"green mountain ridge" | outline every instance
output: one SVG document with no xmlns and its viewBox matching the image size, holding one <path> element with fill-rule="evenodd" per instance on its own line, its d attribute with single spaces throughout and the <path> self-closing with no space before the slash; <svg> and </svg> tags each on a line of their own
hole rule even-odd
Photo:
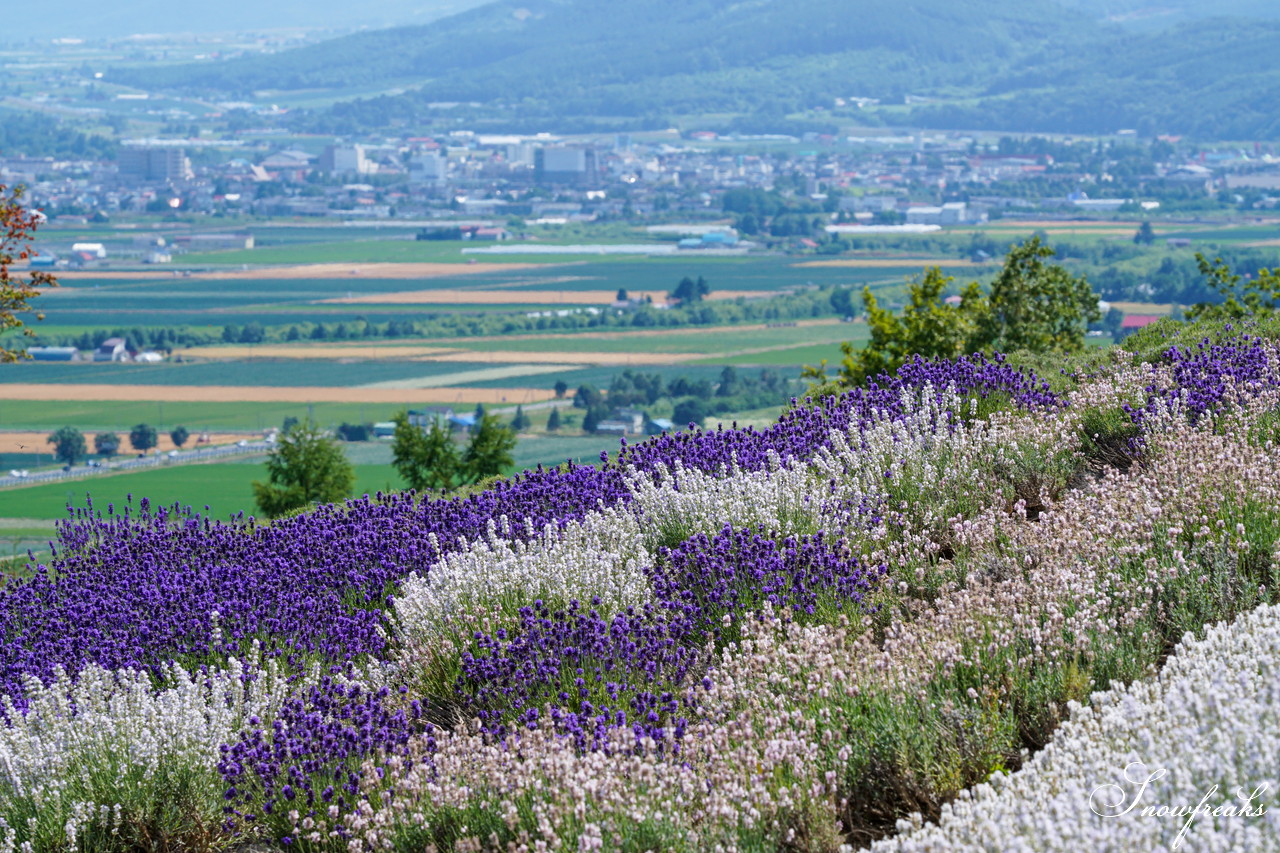
<svg viewBox="0 0 1280 853">
<path fill-rule="evenodd" d="M 885 109 L 860 113 L 857 120 L 950 129 L 992 129 L 1037 132 L 1110 133 L 1122 128 L 1236 139 L 1280 138 L 1280 125 L 1271 113 L 1280 85 L 1280 22 L 1201 18 L 1161 32 L 1125 29 L 1095 20 L 1103 0 L 1079 0 L 1079 12 L 1053 0 L 908 0 L 890 5 L 874 0 L 638 0 L 622 4 L 592 0 L 499 0 L 428 25 L 371 31 L 272 55 L 196 65 L 114 70 L 109 79 L 151 88 L 238 95 L 261 90 L 333 89 L 386 84 L 413 88 L 404 94 L 339 103 L 325 112 L 296 114 L 291 120 L 299 129 L 352 134 L 389 126 L 429 122 L 436 102 L 477 103 L 470 116 L 510 130 L 629 127 L 659 124 L 674 115 L 737 114 L 730 127 L 764 130 L 797 125 L 786 117 L 853 96 L 882 99 Z M 1167 0 L 1188 14 L 1208 8 L 1181 0 Z M 908 95 L 929 97 L 932 103 L 902 107 Z M 1226 8 L 1251 9 L 1251 0 L 1236 0 Z M 836 117 L 809 123 L 834 126 Z"/>
</svg>

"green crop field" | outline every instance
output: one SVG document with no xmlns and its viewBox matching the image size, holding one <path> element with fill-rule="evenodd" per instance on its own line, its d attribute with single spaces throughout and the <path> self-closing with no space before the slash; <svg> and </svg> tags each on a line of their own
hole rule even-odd
<svg viewBox="0 0 1280 853">
<path fill-rule="evenodd" d="M 866 325 L 833 323 L 818 325 L 741 329 L 730 326 L 692 329 L 684 327 L 661 332 L 629 333 L 625 330 L 607 332 L 605 338 L 596 329 L 584 334 L 558 337 L 527 337 L 478 341 L 437 339 L 434 343 L 492 353 L 544 352 L 607 353 L 733 353 L 752 348 L 815 343 L 838 342 L 851 338 L 860 339 L 866 335 Z"/>
<path fill-rule="evenodd" d="M 301 386 L 348 387 L 380 382 L 442 376 L 492 367 L 490 362 L 344 361 L 310 360 L 247 360 L 145 364 L 123 363 L 64 363 L 28 362 L 0 370 L 0 396 L 5 383 L 65 384 L 70 383 L 147 385 L 262 386 L 296 387 Z M 361 358 L 358 350 L 352 353 L 352 358 Z"/>
<path fill-rule="evenodd" d="M 829 343 L 809 344 L 789 348 L 756 353 L 746 353 L 725 357 L 704 359 L 690 364 L 740 365 L 756 365 L 776 367 L 793 367 L 807 365 L 817 366 L 821 360 L 826 359 L 829 365 L 838 365 L 843 356 L 838 341 Z M 860 335 L 846 337 L 860 342 L 866 339 L 866 327 L 859 327 Z"/>
<path fill-rule="evenodd" d="M 136 402 L 58 400 L 54 401 L 0 401 L 0 428 L 11 429 L 51 430 L 63 425 L 72 425 L 84 431 L 125 430 L 137 423 L 145 422 L 164 430 L 182 424 L 192 431 L 245 430 L 261 430 L 280 426 L 286 417 L 305 418 L 310 410 L 318 424 L 331 427 L 343 422 L 360 423 L 388 420 L 403 407 L 389 404 L 317 403 L 310 406 L 296 403 L 238 402 L 168 402 L 158 401 Z M 446 397 L 439 404 L 451 405 Z"/>
<path fill-rule="evenodd" d="M 1218 227 L 1199 227 L 1181 228 L 1173 226 L 1166 230 L 1157 226 L 1157 231 L 1161 237 L 1176 237 L 1209 243 L 1224 244 L 1234 242 L 1255 241 L 1280 239 L 1280 226 L 1273 224 Z"/>
<path fill-rule="evenodd" d="M 225 519 L 239 512 L 254 514 L 252 482 L 266 478 L 261 460 L 254 461 L 175 465 L 152 470 L 94 476 L 81 480 L 0 490 L 0 519 L 16 519 L 0 523 L 0 557 L 8 556 L 3 547 L 4 536 L 38 541 L 49 532 L 44 527 L 33 527 L 29 520 L 54 520 L 66 517 L 67 504 L 82 508 L 88 505 L 86 495 L 91 496 L 93 507 L 104 511 L 109 503 L 121 508 L 130 494 L 135 504 L 145 496 L 154 506 L 178 504 L 203 512 L 207 504 L 211 518 Z M 617 437 L 583 436 L 550 436 L 525 439 L 519 444 L 509 474 L 539 464 L 554 465 L 569 459 L 588 464 L 598 461 L 600 451 L 616 451 L 619 445 Z M 353 496 L 408 488 L 390 463 L 355 465 L 357 476 Z M 366 449 L 390 455 L 386 445 L 370 445 Z M 352 445 L 360 453 L 366 446 Z"/>
<path fill-rule="evenodd" d="M 461 263 L 467 260 L 460 250 L 477 245 L 469 241 L 419 241 L 411 239 L 383 239 L 369 240 L 351 239 L 349 234 L 346 240 L 271 246 L 251 249 L 218 251 L 186 254 L 182 259 L 184 265 L 241 265 L 333 263 L 416 262 L 448 262 Z"/>
<path fill-rule="evenodd" d="M 357 276 L 333 278 L 277 279 L 249 275 L 229 279 L 173 278 L 142 278 L 130 280 L 68 278 L 60 291 L 42 298 L 38 306 L 47 316 L 40 328 L 53 331 L 54 327 L 115 328 L 170 325 L 214 327 L 257 320 L 267 326 L 320 321 L 353 321 L 361 317 L 376 323 L 433 313 L 525 311 L 555 306 L 559 300 L 521 302 L 520 292 L 567 293 L 588 290 L 612 295 L 619 289 L 637 292 L 668 292 L 685 276 L 704 276 L 712 289 L 762 292 L 817 286 L 896 288 L 917 271 L 910 267 L 879 266 L 837 267 L 804 267 L 787 257 L 737 257 L 681 256 L 676 258 L 566 259 L 560 264 L 538 257 L 538 268 L 413 279 L 392 279 Z M 324 301 L 423 290 L 459 292 L 503 290 L 510 293 L 511 302 L 494 303 L 491 296 L 474 304 L 431 305 L 399 305 L 388 302 L 336 303 Z M 288 251 L 302 253 L 318 249 L 311 246 L 293 246 Z M 960 278 L 979 272 L 967 267 L 956 271 Z"/>
<path fill-rule="evenodd" d="M 614 376 L 628 369 L 638 372 L 659 374 L 666 382 L 682 375 L 692 380 L 703 379 L 714 381 L 719 375 L 722 368 L 718 366 L 687 364 L 657 365 L 642 364 L 629 367 L 623 365 L 587 367 L 555 373 L 550 373 L 520 377 L 519 381 L 522 386 L 536 388 L 553 388 L 558 380 L 564 381 L 572 390 L 584 384 L 607 388 Z M 470 387 L 482 388 L 489 387 L 506 387 L 512 384 L 512 380 L 487 380 L 469 383 Z"/>
</svg>

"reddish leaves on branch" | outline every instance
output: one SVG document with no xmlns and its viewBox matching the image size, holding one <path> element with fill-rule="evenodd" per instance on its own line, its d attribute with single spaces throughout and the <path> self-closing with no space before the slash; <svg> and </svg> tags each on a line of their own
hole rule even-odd
<svg viewBox="0 0 1280 853">
<path fill-rule="evenodd" d="M 0 183 L 0 335 L 11 329 L 23 328 L 23 334 L 29 337 L 35 335 L 17 315 L 32 309 L 28 301 L 38 295 L 41 289 L 58 286 L 53 274 L 43 271 L 31 271 L 24 275 L 16 274 L 10 269 L 15 262 L 28 260 L 34 256 L 30 243 L 36 229 L 44 219 L 43 215 L 22 205 L 23 186 L 11 188 Z M 25 355 L 25 349 L 10 350 L 0 341 L 0 363 L 14 362 Z M 36 314 L 36 320 L 43 320 L 43 314 Z"/>
</svg>

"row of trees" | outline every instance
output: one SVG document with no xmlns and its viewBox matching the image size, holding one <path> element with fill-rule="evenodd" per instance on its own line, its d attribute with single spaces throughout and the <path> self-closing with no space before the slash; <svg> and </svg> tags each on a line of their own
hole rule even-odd
<svg viewBox="0 0 1280 853">
<path fill-rule="evenodd" d="M 460 447 L 449 427 L 435 420 L 427 430 L 409 423 L 407 412 L 397 414 L 393 448 L 393 465 L 410 487 L 419 491 L 448 490 L 480 482 L 508 470 L 515 463 L 512 454 L 516 441 L 514 431 L 502 425 L 496 415 L 480 414 L 465 446 Z M 253 482 L 256 505 L 264 515 L 274 518 L 318 504 L 338 502 L 350 496 L 356 477 L 354 467 L 329 431 L 309 419 L 291 423 L 281 432 L 266 461 L 267 480 Z"/>
<path fill-rule="evenodd" d="M 58 461 L 70 465 L 89 455 L 85 436 L 76 427 L 64 426 L 51 433 L 47 440 L 54 448 L 54 455 Z M 144 423 L 136 425 L 128 432 L 129 445 L 137 452 L 144 453 L 158 445 L 159 434 L 155 427 Z M 116 432 L 104 431 L 93 435 L 94 454 L 111 457 L 120 450 L 121 440 Z M 191 435 L 186 426 L 177 426 L 168 433 L 175 447 L 183 447 Z"/>
<path fill-rule="evenodd" d="M 843 360 L 835 377 L 827 376 L 825 359 L 817 368 L 806 368 L 805 375 L 822 383 L 832 382 L 839 387 L 856 386 L 877 375 L 895 370 L 916 355 L 932 358 L 950 358 L 981 351 L 1075 351 L 1083 348 L 1086 327 L 1102 319 L 1098 298 L 1084 276 L 1074 276 L 1060 265 L 1047 263 L 1056 253 L 1036 236 L 1010 250 L 999 273 L 984 292 L 976 281 L 963 287 L 958 304 L 947 304 L 942 297 L 955 279 L 930 266 L 921 278 L 910 285 L 910 299 L 900 316 L 881 306 L 868 287 L 862 294 L 872 339 L 865 348 L 856 350 L 848 341 L 842 344 Z"/>
<path fill-rule="evenodd" d="M 572 313 L 561 316 L 528 317 L 523 313 L 423 313 L 416 319 L 396 319 L 380 322 L 359 317 L 344 321 L 267 326 L 257 322 L 216 328 L 180 326 L 105 328 L 73 334 L 39 334 L 34 341 L 44 345 L 71 346 L 86 350 L 94 348 L 110 337 L 124 337 L 131 348 L 168 350 L 222 343 L 244 344 L 413 337 L 461 337 L 604 328 L 655 327 L 667 328 L 792 320 L 832 315 L 831 296 L 835 288 L 816 288 L 803 292 L 756 299 L 702 301 L 710 286 L 692 279 L 692 297 L 675 310 L 657 310 L 647 303 L 630 310 Z M 682 288 L 678 282 L 671 295 Z"/>
</svg>

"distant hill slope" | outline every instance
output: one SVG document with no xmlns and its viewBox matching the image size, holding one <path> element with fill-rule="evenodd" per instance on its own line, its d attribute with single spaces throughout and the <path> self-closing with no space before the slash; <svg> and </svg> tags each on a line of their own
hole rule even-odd
<svg viewBox="0 0 1280 853">
<path fill-rule="evenodd" d="M 1274 0 L 1057 0 L 1062 4 L 1097 19 L 1106 20 L 1137 29 L 1166 28 L 1189 20 L 1223 16 L 1269 19 L 1280 19 L 1280 4 Z"/>
<path fill-rule="evenodd" d="M 650 125 L 672 115 L 736 114 L 739 129 L 781 129 L 783 116 L 853 96 L 878 98 L 888 104 L 885 120 L 942 128 L 1094 133 L 1124 128 L 1237 139 L 1280 139 L 1274 108 L 1280 89 L 1280 21 L 1196 19 L 1163 32 L 1119 28 L 1095 20 L 1110 0 L 723 0 L 499 0 L 428 25 L 366 32 L 274 55 L 168 68 L 117 69 L 109 78 L 142 86 L 234 95 L 264 89 L 325 89 L 412 84 L 407 94 L 340 103 L 324 113 L 297 115 L 292 121 L 308 129 L 349 134 L 427 119 L 432 102 L 479 102 L 478 112 L 511 128 L 535 129 Z M 1191 15 L 1208 7 L 1190 0 L 1153 0 Z M 902 106 L 907 95 L 930 97 L 934 104 Z M 1249 9 L 1254 0 L 1225 0 L 1227 8 Z M 1128 8 L 1138 0 L 1115 0 L 1115 7 Z"/>
<path fill-rule="evenodd" d="M 437 100 L 489 100 L 571 96 L 595 86 L 639 83 L 673 75 L 713 74 L 740 69 L 782 71 L 798 62 L 814 63 L 828 56 L 827 73 L 839 79 L 838 89 L 857 94 L 913 86 L 918 78 L 975 80 L 1055 35 L 1093 25 L 1050 0 L 902 0 L 656 0 L 501 0 L 429 25 L 363 33 L 277 55 L 173 68 L 115 72 L 112 78 L 142 85 L 236 92 L 324 87 L 413 78 L 429 81 L 424 96 Z"/>
<path fill-rule="evenodd" d="M 1187 23 L 1167 31 L 1127 35 L 1034 57 L 1022 63 L 1018 69 L 992 82 L 981 99 L 971 105 L 920 108 L 912 118 L 926 126 L 1037 130 L 1082 133 L 1110 132 L 1129 127 L 1145 135 L 1168 132 L 1231 140 L 1280 139 L 1280 22 L 1215 19 Z"/>
</svg>

